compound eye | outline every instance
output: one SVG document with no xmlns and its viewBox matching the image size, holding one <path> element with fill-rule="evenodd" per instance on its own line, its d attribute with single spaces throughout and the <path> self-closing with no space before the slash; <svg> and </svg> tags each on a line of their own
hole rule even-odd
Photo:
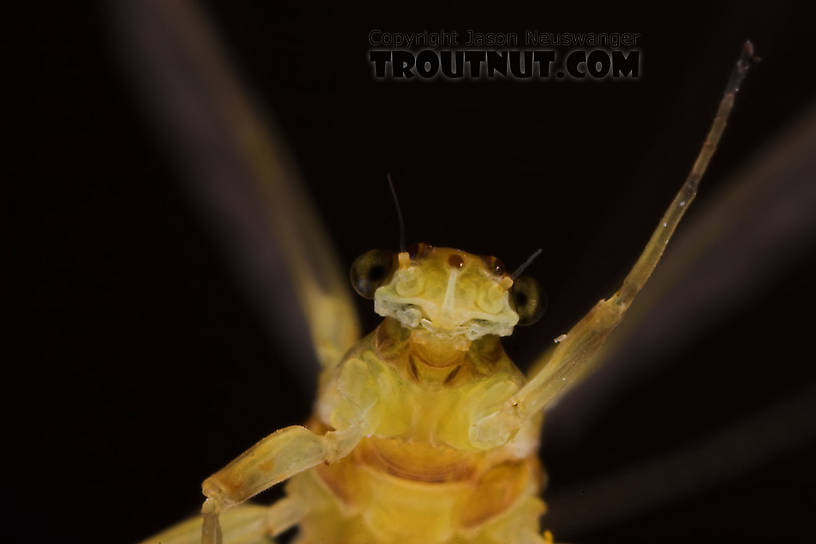
<svg viewBox="0 0 816 544">
<path fill-rule="evenodd" d="M 386 250 L 379 250 L 375 249 L 367 252 L 355 259 L 350 270 L 350 279 L 352 286 L 357 293 L 361 296 L 368 299 L 373 299 L 376 289 L 386 283 L 394 270 L 396 265 L 396 260 L 393 252 Z"/>
<path fill-rule="evenodd" d="M 543 314 L 547 304 L 546 296 L 541 288 L 539 283 L 533 278 L 529 276 L 523 276 L 513 281 L 513 285 L 510 291 L 511 300 L 515 310 L 519 317 L 518 325 L 524 326 L 533 324 L 540 319 Z"/>
</svg>

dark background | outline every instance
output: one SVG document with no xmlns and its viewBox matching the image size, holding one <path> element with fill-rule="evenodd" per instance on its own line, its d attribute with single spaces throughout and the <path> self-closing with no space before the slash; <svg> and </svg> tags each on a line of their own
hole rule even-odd
<svg viewBox="0 0 816 544">
<path fill-rule="evenodd" d="M 764 60 L 749 77 L 719 151 L 700 190 L 699 202 L 729 189 L 729 177 L 777 136 L 814 96 L 808 21 L 794 3 L 728 3 L 696 8 L 681 3 L 654 11 L 582 5 L 569 10 L 540 4 L 484 10 L 449 2 L 429 11 L 414 6 L 369 11 L 350 7 L 308 8 L 297 2 L 207 6 L 236 64 L 264 108 L 278 120 L 344 267 L 367 248 L 396 246 L 397 227 L 384 176 L 390 170 L 400 192 L 409 238 L 498 256 L 513 268 L 538 246 L 545 250 L 530 270 L 549 291 L 549 312 L 537 326 L 519 330 L 505 345 L 520 366 L 617 286 L 692 164 L 743 40 L 751 37 Z M 296 380 L 291 366 L 313 362 L 287 360 L 279 338 L 270 338 L 203 216 L 191 203 L 171 152 L 159 146 L 154 129 L 112 43 L 106 10 L 55 6 L 39 14 L 35 36 L 45 78 L 34 99 L 42 117 L 34 171 L 38 190 L 19 230 L 33 267 L 24 293 L 38 316 L 28 350 L 39 393 L 50 413 L 25 442 L 59 457 L 58 471 L 49 476 L 64 510 L 77 512 L 70 525 L 42 523 L 39 529 L 80 530 L 84 540 L 137 541 L 195 511 L 200 504 L 199 481 L 267 433 L 308 417 L 314 392 Z M 813 258 L 804 256 L 697 343 L 667 357 L 660 372 L 638 379 L 566 443 L 545 443 L 544 458 L 554 492 L 672 450 L 756 412 L 814 382 L 811 323 Z M 445 29 L 639 32 L 644 63 L 640 82 L 375 82 L 366 59 L 368 30 L 431 31 Z M 813 441 L 738 476 L 669 503 L 655 505 L 611 526 L 556 536 L 578 542 L 806 541 L 816 509 Z M 359 301 L 366 330 L 378 323 L 369 302 Z M 685 220 L 693 223 L 699 209 L 693 207 Z"/>
</svg>

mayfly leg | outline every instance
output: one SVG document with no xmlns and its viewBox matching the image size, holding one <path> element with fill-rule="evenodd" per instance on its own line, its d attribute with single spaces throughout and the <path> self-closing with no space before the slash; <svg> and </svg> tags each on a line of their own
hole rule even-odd
<svg viewBox="0 0 816 544">
<path fill-rule="evenodd" d="M 299 523 L 307 511 L 305 505 L 298 498 L 286 497 L 269 506 L 252 504 L 242 505 L 225 512 L 221 517 L 220 527 L 213 529 L 218 536 L 213 535 L 216 542 L 224 544 L 256 544 L 273 542 L 271 539 Z M 200 516 L 196 516 L 147 539 L 139 544 L 200 544 L 202 537 L 202 525 L 209 520 Z"/>
<path fill-rule="evenodd" d="M 347 456 L 371 430 L 378 417 L 375 408 L 379 401 L 369 365 L 360 359 L 352 358 L 345 361 L 338 379 L 338 389 L 340 393 L 336 409 L 338 414 L 344 414 L 337 422 L 337 428 L 323 434 L 318 434 L 302 426 L 290 426 L 275 432 L 261 440 L 227 465 L 204 481 L 202 491 L 207 498 L 202 507 L 203 524 L 201 535 L 201 544 L 217 544 L 221 542 L 220 536 L 219 515 L 243 503 L 262 491 L 295 475 L 323 463 L 332 463 Z M 352 394 L 365 391 L 364 395 Z"/>
<path fill-rule="evenodd" d="M 699 183 L 718 145 L 733 108 L 735 97 L 751 65 L 757 61 L 752 44 L 749 40 L 744 46 L 728 81 L 716 115 L 700 152 L 688 176 L 654 231 L 645 248 L 617 291 L 610 298 L 599 301 L 567 334 L 563 335 L 555 349 L 540 357 L 531 367 L 537 371 L 521 390 L 512 396 L 499 411 L 489 415 L 472 429 L 472 436 L 478 444 L 503 440 L 512 435 L 524 421 L 550 406 L 565 392 L 576 385 L 594 366 L 598 353 L 609 335 L 621 321 L 626 311 L 651 275 L 664 252 L 668 242 L 696 194 Z"/>
<path fill-rule="evenodd" d="M 273 128 L 262 123 L 263 116 L 240 82 L 205 17 L 193 3 L 153 2 L 118 2 L 114 10 L 127 58 L 167 144 L 180 160 L 192 196 L 216 222 L 216 234 L 260 308 L 277 322 L 277 329 L 286 328 L 299 312 L 305 318 L 315 355 L 324 368 L 338 364 L 344 352 L 359 339 L 359 325 L 346 280 L 285 151 Z M 301 510 L 286 498 L 265 512 L 254 507 L 239 505 L 255 494 L 306 469 L 348 453 L 360 438 L 358 426 L 319 436 L 302 427 L 290 427 L 272 434 L 203 483 L 208 497 L 200 518 L 170 529 L 177 542 L 253 542 L 279 527 L 298 523 Z M 280 293 L 291 290 L 296 299 L 292 305 L 280 304 Z M 284 266 L 291 284 L 280 285 L 280 266 Z M 292 357 L 296 367 L 304 368 L 301 358 Z M 235 538 L 246 533 L 248 539 Z"/>
<path fill-rule="evenodd" d="M 612 330 L 617 326 L 626 311 L 652 274 L 677 226 L 696 195 L 699 183 L 719 143 L 734 105 L 735 97 L 750 67 L 756 60 L 752 43 L 746 41 L 731 74 L 711 127 L 699 154 L 688 176 L 654 231 L 644 250 L 616 293 L 609 298 L 598 302 L 566 335 L 541 369 L 511 401 L 523 418 L 546 408 L 561 394 L 577 383 L 591 369 L 595 356 Z"/>
</svg>

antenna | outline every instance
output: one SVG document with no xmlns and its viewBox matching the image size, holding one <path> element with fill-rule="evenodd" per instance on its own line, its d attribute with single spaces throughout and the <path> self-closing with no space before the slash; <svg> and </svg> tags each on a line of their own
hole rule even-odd
<svg viewBox="0 0 816 544">
<path fill-rule="evenodd" d="M 400 234 L 399 245 L 400 252 L 404 252 L 406 249 L 405 226 L 401 207 L 392 181 L 390 171 L 387 175 L 387 179 L 396 210 L 399 223 Z"/>
<path fill-rule="evenodd" d="M 511 277 L 513 280 L 517 279 L 526 268 L 543 252 L 542 248 L 539 248 L 531 254 L 511 275 Z"/>
</svg>

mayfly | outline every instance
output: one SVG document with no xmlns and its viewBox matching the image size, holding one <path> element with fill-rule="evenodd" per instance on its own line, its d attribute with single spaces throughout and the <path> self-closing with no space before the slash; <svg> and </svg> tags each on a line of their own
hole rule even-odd
<svg viewBox="0 0 816 544">
<path fill-rule="evenodd" d="M 694 198 L 699 183 L 721 137 L 740 85 L 754 59 L 752 45 L 747 41 L 729 79 L 714 122 L 691 172 L 618 291 L 599 302 L 523 375 L 503 351 L 499 338 L 538 318 L 542 304 L 537 281 L 521 275 L 524 266 L 509 274 L 499 259 L 426 244 L 402 245 L 397 252 L 373 250 L 357 259 L 351 269 L 351 282 L 358 294 L 374 300 L 374 310 L 386 319 L 370 334 L 358 340 L 356 320 L 329 261 L 320 261 L 321 244 L 303 249 L 301 241 L 320 236 L 303 225 L 278 224 L 275 231 L 297 283 L 297 295 L 309 322 L 312 340 L 322 367 L 315 413 L 306 426 L 289 426 L 268 436 L 204 482 L 202 515 L 153 537 L 148 542 L 259 542 L 298 525 L 300 543 L 396 542 L 495 543 L 552 542 L 552 533 L 539 531 L 539 518 L 546 508 L 539 496 L 543 480 L 536 452 L 545 410 L 593 369 L 599 350 L 651 275 L 677 225 Z M 258 136 L 231 84 L 214 65 L 209 83 L 227 104 L 231 124 L 252 155 Z M 285 201 L 293 194 L 283 186 L 283 166 L 272 157 L 251 156 L 253 165 L 276 184 L 264 188 Z M 244 504 L 254 495 L 287 479 L 287 496 L 270 507 Z M 206 50 L 203 58 L 219 58 Z M 191 41 L 208 48 L 206 40 Z"/>
</svg>

